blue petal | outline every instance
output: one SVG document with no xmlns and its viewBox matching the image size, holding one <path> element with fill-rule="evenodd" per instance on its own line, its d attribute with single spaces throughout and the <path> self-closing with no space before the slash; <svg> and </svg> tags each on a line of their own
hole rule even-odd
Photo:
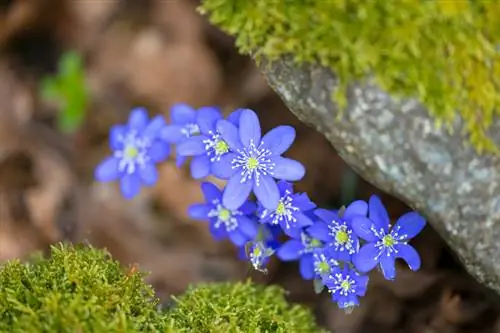
<svg viewBox="0 0 500 333">
<path fill-rule="evenodd" d="M 244 109 L 241 113 L 239 123 L 239 135 L 241 142 L 243 146 L 248 147 L 252 141 L 257 147 L 260 143 L 261 137 L 261 131 L 259 119 L 256 113 L 252 110 L 248 109 Z"/>
<path fill-rule="evenodd" d="M 309 211 L 316 208 L 318 206 L 313 202 L 311 201 L 306 193 L 301 193 L 299 194 L 295 194 L 293 197 L 293 205 L 298 208 L 302 211 L 304 212 Z"/>
<path fill-rule="evenodd" d="M 237 173 L 229 179 L 229 180 L 223 193 L 222 201 L 224 206 L 228 209 L 232 210 L 237 209 L 246 201 L 249 196 L 252 189 L 252 181 L 247 181 L 241 184 L 241 174 Z"/>
<path fill-rule="evenodd" d="M 100 182 L 107 182 L 114 181 L 118 179 L 120 175 L 119 168 L 119 160 L 113 157 L 108 157 L 99 164 L 96 168 L 94 174 L 96 180 Z"/>
<path fill-rule="evenodd" d="M 187 157 L 179 155 L 180 154 L 176 154 L 176 165 L 177 167 L 181 167 L 184 163 L 186 161 Z"/>
<path fill-rule="evenodd" d="M 205 200 L 208 204 L 217 199 L 219 199 L 220 200 L 222 196 L 222 192 L 215 184 L 208 182 L 202 182 L 201 187 Z"/>
<path fill-rule="evenodd" d="M 226 143 L 230 146 L 231 150 L 236 151 L 243 149 L 241 142 L 239 138 L 238 128 L 230 122 L 221 118 L 216 125 L 217 129 Z"/>
<path fill-rule="evenodd" d="M 380 267 L 385 279 L 388 280 L 394 280 L 395 276 L 396 276 L 395 261 L 395 257 L 391 255 L 387 256 L 385 253 L 381 256 L 380 261 Z"/>
<path fill-rule="evenodd" d="M 164 142 L 156 140 L 149 149 L 148 154 L 151 160 L 155 163 L 161 162 L 165 161 L 168 157 L 170 153 L 170 149 L 169 145 Z"/>
<path fill-rule="evenodd" d="M 132 110 L 128 120 L 128 125 L 130 128 L 140 132 L 144 131 L 148 123 L 149 119 L 148 115 L 145 108 L 141 107 L 137 107 Z"/>
<path fill-rule="evenodd" d="M 195 156 L 199 155 L 206 154 L 205 145 L 205 143 L 203 143 L 204 137 L 202 136 L 195 136 L 189 138 L 185 141 L 177 145 L 176 153 L 182 156 Z"/>
<path fill-rule="evenodd" d="M 134 197 L 138 194 L 140 190 L 141 182 L 140 176 L 136 173 L 132 174 L 126 175 L 121 179 L 120 183 L 120 187 L 122 194 L 126 199 L 130 199 Z"/>
<path fill-rule="evenodd" d="M 200 220 L 208 220 L 208 215 L 210 211 L 214 208 L 210 205 L 204 204 L 192 204 L 188 209 L 188 214 L 190 218 Z"/>
<path fill-rule="evenodd" d="M 355 234 L 359 237 L 369 242 L 375 242 L 379 240 L 379 237 L 376 236 L 371 229 L 374 225 L 373 222 L 366 217 L 359 216 L 355 216 L 352 221 L 351 226 Z"/>
<path fill-rule="evenodd" d="M 327 223 L 327 224 L 336 223 L 340 220 L 339 216 L 335 213 L 325 209 L 319 208 L 314 211 L 314 214 L 323 221 Z"/>
<path fill-rule="evenodd" d="M 208 135 L 216 132 L 216 122 L 223 117 L 222 116 L 218 108 L 212 107 L 203 107 L 198 110 L 196 118 L 199 127 L 202 134 Z"/>
<path fill-rule="evenodd" d="M 253 239 L 257 236 L 258 230 L 256 223 L 251 219 L 245 216 L 237 216 L 238 226 L 241 232 L 249 239 Z"/>
<path fill-rule="evenodd" d="M 156 167 L 152 164 L 146 164 L 144 167 L 139 170 L 140 177 L 143 183 L 147 186 L 151 186 L 155 184 L 158 180 L 158 173 Z"/>
<path fill-rule="evenodd" d="M 299 241 L 293 239 L 286 242 L 277 250 L 276 254 L 279 259 L 283 261 L 294 261 L 300 258 L 301 256 L 301 252 L 304 248 L 303 244 Z"/>
<path fill-rule="evenodd" d="M 241 112 L 245 109 L 237 109 L 228 115 L 227 120 L 237 127 L 239 127 L 239 121 L 241 114 Z"/>
<path fill-rule="evenodd" d="M 313 225 L 313 221 L 308 217 L 301 212 L 299 211 L 293 214 L 297 221 L 298 222 L 296 222 L 299 227 L 305 227 Z"/>
<path fill-rule="evenodd" d="M 298 227 L 294 228 L 287 228 L 283 220 L 282 222 L 281 220 L 280 225 L 284 233 L 290 237 L 293 238 L 297 239 L 300 238 L 301 233 L 303 232 L 301 228 Z"/>
<path fill-rule="evenodd" d="M 255 213 L 257 206 L 255 202 L 250 201 L 246 201 L 238 210 L 244 214 L 246 215 L 250 215 Z"/>
<path fill-rule="evenodd" d="M 288 193 L 286 192 L 293 193 L 293 184 L 289 182 L 281 180 L 277 182 L 277 183 L 280 193 L 280 194 L 282 197 L 286 195 Z"/>
<path fill-rule="evenodd" d="M 183 103 L 179 103 L 174 105 L 171 107 L 171 115 L 172 123 L 178 125 L 183 125 L 191 123 L 195 123 L 196 117 L 196 112 L 193 108 L 186 104 Z"/>
<path fill-rule="evenodd" d="M 400 258 L 404 260 L 408 265 L 411 270 L 416 271 L 420 268 L 421 265 L 421 261 L 418 252 L 411 246 L 407 244 L 397 244 L 394 246 L 397 252 L 396 254 L 396 258 Z"/>
<path fill-rule="evenodd" d="M 210 173 L 210 161 L 207 155 L 201 155 L 193 158 L 190 165 L 191 175 L 194 179 L 200 179 L 205 177 L 209 175 Z"/>
<path fill-rule="evenodd" d="M 243 246 L 249 240 L 242 232 L 237 229 L 234 230 L 229 232 L 228 233 L 229 237 L 232 242 L 237 246 Z"/>
<path fill-rule="evenodd" d="M 369 277 L 365 275 L 360 275 L 362 276 L 358 276 L 355 278 L 356 284 L 356 295 L 361 297 L 365 296 L 367 290 L 367 286 L 369 281 Z"/>
<path fill-rule="evenodd" d="M 396 231 L 398 235 L 397 240 L 407 240 L 411 239 L 420 233 L 425 226 L 426 222 L 424 218 L 419 214 L 415 212 L 410 212 L 400 217 L 397 221 L 395 225 L 392 230 L 393 236 Z"/>
<path fill-rule="evenodd" d="M 357 270 L 362 273 L 366 273 L 370 271 L 376 267 L 379 262 L 379 257 L 380 251 L 375 245 L 375 243 L 368 243 L 361 247 L 358 253 L 353 256 L 352 261 Z"/>
<path fill-rule="evenodd" d="M 365 201 L 361 200 L 357 200 L 357 201 L 352 202 L 346 209 L 342 217 L 345 220 L 349 220 L 353 218 L 355 216 L 366 216 L 368 212 L 368 205 Z"/>
<path fill-rule="evenodd" d="M 295 139 L 296 133 L 294 128 L 290 126 L 278 126 L 267 133 L 262 139 L 263 148 L 269 149 L 274 155 L 281 155 L 286 152 L 293 143 Z"/>
<path fill-rule="evenodd" d="M 332 240 L 332 236 L 330 235 L 330 231 L 326 223 L 321 221 L 316 221 L 311 227 L 307 228 L 307 233 L 312 237 L 316 239 L 320 240 L 324 242 L 328 242 Z"/>
<path fill-rule="evenodd" d="M 127 133 L 128 129 L 128 127 L 124 125 L 115 125 L 111 127 L 109 136 L 110 148 L 113 150 L 118 150 L 123 149 L 124 146 L 123 141 Z"/>
<path fill-rule="evenodd" d="M 214 223 L 212 222 L 209 227 L 210 232 L 216 241 L 219 241 L 224 239 L 228 237 L 228 234 L 227 229 L 221 226 L 217 228 L 216 228 Z"/>
<path fill-rule="evenodd" d="M 160 135 L 161 139 L 165 140 L 168 143 L 173 144 L 177 144 L 187 139 L 186 135 L 182 132 L 183 127 L 180 125 L 166 125 L 162 130 Z"/>
<path fill-rule="evenodd" d="M 389 232 L 389 228 L 390 220 L 387 212 L 381 201 L 378 196 L 372 195 L 369 200 L 369 218 L 373 221 L 375 225 L 377 230 L 383 229 L 386 234 Z"/>
<path fill-rule="evenodd" d="M 274 164 L 274 168 L 272 171 L 272 175 L 277 179 L 289 181 L 296 181 L 300 180 L 304 177 L 305 173 L 305 169 L 303 165 L 299 162 L 295 160 L 278 156 L 274 156 L 272 160 Z"/>
<path fill-rule="evenodd" d="M 310 254 L 306 254 L 301 257 L 301 258 L 299 262 L 299 268 L 301 276 L 306 280 L 310 280 L 314 278 L 315 274 L 314 273 L 314 265 L 313 256 Z"/>
<path fill-rule="evenodd" d="M 211 171 L 214 176 L 221 179 L 229 179 L 236 171 L 232 166 L 232 161 L 238 156 L 234 153 L 229 152 L 221 156 L 220 155 L 220 160 L 212 162 L 211 167 Z"/>
<path fill-rule="evenodd" d="M 270 210 L 275 210 L 278 206 L 280 198 L 279 190 L 275 180 L 271 177 L 267 175 L 261 175 L 259 179 L 259 184 L 254 179 L 253 190 L 256 197 L 263 207 Z"/>
<path fill-rule="evenodd" d="M 153 118 L 146 127 L 143 133 L 143 136 L 151 139 L 155 139 L 159 137 L 161 133 L 163 128 L 165 128 L 166 124 L 166 122 L 163 116 L 159 115 Z"/>
</svg>

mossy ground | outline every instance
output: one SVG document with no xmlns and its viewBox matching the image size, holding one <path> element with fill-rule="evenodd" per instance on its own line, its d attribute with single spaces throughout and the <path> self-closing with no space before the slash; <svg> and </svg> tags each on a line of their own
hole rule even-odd
<svg viewBox="0 0 500 333">
<path fill-rule="evenodd" d="M 263 55 L 272 60 L 290 53 L 298 63 L 317 62 L 334 70 L 341 80 L 341 88 L 336 96 L 341 106 L 345 103 L 345 88 L 351 82 L 373 75 L 377 83 L 395 96 L 418 98 L 437 119 L 437 124 L 450 124 L 458 112 L 464 120 L 464 132 L 470 137 L 470 141 L 479 152 L 500 152 L 499 148 L 486 133 L 495 116 L 499 116 L 500 55 L 497 48 L 500 43 L 500 1 L 406 0 L 391 1 L 373 0 L 204 0 L 201 9 L 210 16 L 210 21 L 235 37 L 237 46 L 243 53 L 252 53 L 258 58 Z"/>
<path fill-rule="evenodd" d="M 0 333 L 93 333 L 134 333 L 138 332 L 173 333 L 245 333 L 249 332 L 256 333 L 309 333 L 324 332 L 315 325 L 313 316 L 305 307 L 289 305 L 284 297 L 284 291 L 277 287 L 256 286 L 249 282 L 210 284 L 191 288 L 186 294 L 178 298 L 170 310 L 160 310 L 158 299 L 154 297 L 153 289 L 144 283 L 143 274 L 136 270 L 125 270 L 104 251 L 85 246 L 75 246 L 61 244 L 52 248 L 52 254 L 47 260 L 39 256 L 25 264 L 15 260 L 0 266 Z"/>
</svg>

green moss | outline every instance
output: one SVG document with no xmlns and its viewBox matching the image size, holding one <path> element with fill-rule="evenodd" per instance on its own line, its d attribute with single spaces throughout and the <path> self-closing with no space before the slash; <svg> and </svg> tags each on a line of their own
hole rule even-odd
<svg viewBox="0 0 500 333">
<path fill-rule="evenodd" d="M 15 260 L 0 266 L 0 333 L 93 333 L 138 333 L 153 332 L 158 333 L 263 332 L 321 332 L 314 324 L 314 320 L 310 312 L 301 307 L 288 305 L 283 296 L 283 291 L 276 287 L 260 287 L 247 283 L 229 283 L 206 285 L 191 289 L 183 296 L 178 299 L 173 309 L 165 311 L 159 310 L 158 301 L 154 296 L 152 288 L 143 282 L 144 274 L 134 270 L 124 271 L 116 261 L 112 260 L 107 252 L 85 246 L 73 246 L 61 244 L 52 248 L 51 258 L 37 257 L 25 265 Z"/>
<path fill-rule="evenodd" d="M 288 304 L 284 296 L 284 290 L 279 287 L 273 286 L 267 287 L 254 285 L 249 282 L 244 283 L 235 283 L 209 284 L 190 289 L 185 295 L 179 298 L 174 311 L 170 314 L 179 332 L 228 333 L 245 333 L 249 332 L 262 333 L 280 332 L 287 333 L 295 332 L 306 333 L 326 332 L 315 326 L 312 314 L 301 306 L 296 305 L 292 306 Z"/>
<path fill-rule="evenodd" d="M 258 58 L 263 55 L 272 60 L 286 54 L 292 54 L 297 62 L 317 62 L 334 70 L 342 81 L 337 97 L 341 106 L 345 105 L 345 87 L 354 80 L 363 80 L 373 74 L 377 83 L 396 97 L 417 97 L 437 119 L 437 124 L 450 124 L 458 111 L 464 120 L 464 130 L 477 150 L 498 153 L 499 149 L 486 133 L 495 116 L 499 115 L 500 56 L 497 47 L 500 43 L 500 1 L 401 0 L 395 1 L 371 0 L 203 0 L 202 12 L 208 13 L 212 22 L 236 37 L 236 44 L 243 53 L 252 53 Z"/>
</svg>

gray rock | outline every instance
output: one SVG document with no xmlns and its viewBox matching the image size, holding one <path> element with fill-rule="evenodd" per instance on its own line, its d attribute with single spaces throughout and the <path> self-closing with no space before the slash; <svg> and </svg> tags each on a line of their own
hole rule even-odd
<svg viewBox="0 0 500 333">
<path fill-rule="evenodd" d="M 313 126 L 327 138 L 347 163 L 366 180 L 383 190 L 399 198 L 424 215 L 456 253 L 470 273 L 487 286 L 500 292 L 500 158 L 493 156 L 479 156 L 461 132 L 461 121 L 458 116 L 453 125 L 453 135 L 444 129 L 436 128 L 435 121 L 416 100 L 396 100 L 374 85 L 353 84 L 348 90 L 348 106 L 341 116 L 338 108 L 332 101 L 332 92 L 338 87 L 338 80 L 331 71 L 316 65 L 296 66 L 288 57 L 270 64 L 264 61 L 258 64 L 270 84 L 296 116 L 304 122 Z M 500 123 L 497 119 L 491 130 L 495 142 L 500 145 Z"/>
</svg>

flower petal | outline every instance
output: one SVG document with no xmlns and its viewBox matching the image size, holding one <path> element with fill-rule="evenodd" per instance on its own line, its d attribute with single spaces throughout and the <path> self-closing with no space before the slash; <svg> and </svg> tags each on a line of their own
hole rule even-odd
<svg viewBox="0 0 500 333">
<path fill-rule="evenodd" d="M 397 221 L 395 225 L 392 230 L 392 234 L 393 233 L 397 232 L 398 236 L 392 235 L 399 240 L 407 240 L 411 239 L 420 233 L 425 226 L 426 222 L 424 218 L 419 214 L 415 212 L 410 212 L 400 217 Z"/>
<path fill-rule="evenodd" d="M 315 275 L 314 272 L 314 267 L 313 256 L 310 254 L 306 254 L 301 257 L 301 258 L 299 262 L 299 270 L 301 275 L 305 280 L 309 280 L 313 279 Z"/>
<path fill-rule="evenodd" d="M 279 259 L 283 261 L 294 261 L 300 258 L 301 256 L 301 252 L 304 248 L 303 244 L 300 241 L 292 239 L 286 242 L 277 250 L 276 254 Z"/>
<path fill-rule="evenodd" d="M 313 225 L 313 221 L 308 217 L 301 212 L 299 211 L 293 214 L 296 220 L 297 226 L 301 227 L 305 227 Z"/>
<path fill-rule="evenodd" d="M 296 134 L 294 127 L 282 125 L 284 126 L 279 126 L 269 131 L 262 139 L 263 148 L 269 149 L 273 154 L 277 155 L 281 155 L 288 150 L 295 140 Z"/>
<path fill-rule="evenodd" d="M 389 255 L 383 254 L 380 259 L 380 267 L 385 279 L 388 280 L 394 280 L 395 276 L 396 276 L 395 261 L 395 257 L 391 255 Z"/>
<path fill-rule="evenodd" d="M 345 220 L 349 220 L 358 215 L 359 216 L 366 216 L 368 212 L 368 205 L 365 201 L 361 200 L 357 200 L 349 204 L 344 213 L 342 217 Z"/>
<path fill-rule="evenodd" d="M 267 175 L 261 175 L 258 183 L 254 180 L 253 186 L 253 190 L 258 200 L 264 208 L 271 210 L 275 210 L 278 206 L 279 201 L 280 197 L 279 190 L 275 180 L 271 177 Z"/>
<path fill-rule="evenodd" d="M 235 230 L 228 232 L 229 237 L 232 242 L 237 246 L 243 246 L 248 240 L 248 239 L 240 230 L 236 229 Z"/>
<path fill-rule="evenodd" d="M 261 129 L 259 119 L 256 113 L 252 110 L 248 109 L 244 109 L 241 113 L 239 123 L 239 134 L 240 140 L 244 147 L 248 147 L 252 141 L 257 147 L 260 143 L 261 137 Z"/>
<path fill-rule="evenodd" d="M 153 164 L 146 164 L 143 168 L 139 169 L 139 171 L 140 177 L 143 183 L 147 186 L 151 186 L 155 184 L 158 180 L 158 172 L 156 168 Z"/>
<path fill-rule="evenodd" d="M 240 120 L 241 112 L 245 109 L 238 109 L 232 112 L 228 115 L 227 120 L 237 127 L 239 127 L 239 118 Z"/>
<path fill-rule="evenodd" d="M 362 276 L 357 276 L 355 280 L 356 280 L 356 295 L 359 296 L 365 296 L 367 290 L 367 286 L 369 281 L 369 277 L 365 275 L 360 275 Z"/>
<path fill-rule="evenodd" d="M 109 136 L 110 148 L 113 150 L 118 150 L 123 149 L 123 145 L 124 147 L 123 141 L 127 133 L 128 129 L 128 127 L 124 125 L 115 125 L 111 127 Z"/>
<path fill-rule="evenodd" d="M 329 210 L 321 208 L 317 208 L 319 209 L 314 210 L 314 214 L 323 221 L 327 223 L 327 224 L 331 224 L 333 222 L 338 223 L 340 220 L 339 216 L 335 213 Z"/>
<path fill-rule="evenodd" d="M 352 261 L 354 265 L 360 273 L 366 273 L 370 271 L 377 266 L 379 262 L 379 258 L 378 258 L 380 251 L 375 245 L 374 243 L 368 243 L 361 247 L 358 253 L 353 256 Z"/>
<path fill-rule="evenodd" d="M 303 212 L 309 211 L 314 209 L 318 206 L 313 202 L 311 201 L 306 193 L 298 193 L 293 196 L 293 205 L 299 209 Z"/>
<path fill-rule="evenodd" d="M 383 205 L 379 197 L 374 195 L 372 195 L 369 200 L 369 218 L 373 221 L 375 225 L 377 230 L 383 229 L 386 234 L 388 233 L 389 229 L 390 220 L 386 209 Z"/>
<path fill-rule="evenodd" d="M 420 268 L 421 264 L 421 260 L 417 251 L 411 246 L 407 244 L 397 244 L 394 246 L 397 252 L 396 253 L 396 258 L 400 258 L 404 260 L 408 265 L 411 270 L 416 271 Z"/>
<path fill-rule="evenodd" d="M 272 160 L 274 164 L 274 167 L 272 171 L 272 176 L 277 179 L 289 181 L 296 181 L 300 180 L 304 177 L 305 173 L 305 169 L 303 165 L 299 162 L 295 160 L 279 156 L 274 156 Z"/>
<path fill-rule="evenodd" d="M 205 148 L 205 144 L 203 143 L 204 137 L 202 136 L 194 136 L 179 144 L 178 144 L 176 152 L 180 155 L 183 156 L 194 156 L 201 155 L 206 153 Z"/>
<path fill-rule="evenodd" d="M 188 214 L 190 218 L 200 220 L 208 220 L 208 215 L 212 208 L 212 206 L 211 205 L 203 204 L 192 204 L 188 209 Z"/>
<path fill-rule="evenodd" d="M 351 226 L 355 234 L 359 237 L 369 242 L 375 242 L 379 240 L 379 237 L 376 236 L 371 229 L 374 225 L 373 222 L 366 217 L 360 216 L 355 216 L 352 220 Z"/>
<path fill-rule="evenodd" d="M 161 132 L 160 137 L 168 143 L 173 144 L 177 144 L 183 141 L 187 138 L 185 134 L 182 131 L 183 127 L 180 125 L 168 125 L 162 128 Z"/>
<path fill-rule="evenodd" d="M 221 179 L 229 179 L 236 171 L 232 166 L 232 161 L 238 156 L 234 153 L 230 152 L 220 156 L 220 160 L 212 162 L 211 167 L 211 171 L 214 176 Z"/>
<path fill-rule="evenodd" d="M 108 157 L 99 164 L 96 168 L 94 172 L 94 176 L 97 181 L 102 182 L 107 182 L 114 181 L 118 179 L 120 175 L 119 168 L 119 160 L 113 157 Z"/>
<path fill-rule="evenodd" d="M 257 208 L 257 206 L 255 202 L 251 201 L 246 201 L 238 210 L 243 213 L 243 214 L 248 215 L 254 214 Z"/>
<path fill-rule="evenodd" d="M 222 200 L 223 205 L 228 209 L 232 210 L 237 209 L 246 201 L 252 189 L 252 181 L 241 182 L 241 174 L 237 173 L 229 179 L 223 193 Z"/>
<path fill-rule="evenodd" d="M 238 222 L 238 226 L 241 232 L 249 239 L 253 239 L 257 236 L 258 230 L 257 225 L 254 220 L 251 219 L 245 216 L 238 216 L 237 218 Z"/>
<path fill-rule="evenodd" d="M 219 241 L 224 239 L 228 237 L 228 233 L 225 227 L 220 226 L 216 228 L 214 223 L 211 221 L 209 228 L 211 234 L 216 241 Z"/>
<path fill-rule="evenodd" d="M 319 240 L 324 242 L 328 242 L 332 240 L 332 238 L 330 234 L 329 235 L 330 231 L 326 223 L 322 221 L 316 221 L 313 225 L 308 228 L 307 227 L 307 232 L 311 237 Z"/>
<path fill-rule="evenodd" d="M 152 119 L 146 127 L 143 133 L 143 136 L 147 137 L 153 140 L 159 137 L 161 133 L 163 128 L 165 128 L 166 124 L 165 118 L 161 115 L 157 115 Z"/>
<path fill-rule="evenodd" d="M 192 160 L 190 166 L 191 176 L 195 179 L 200 179 L 205 177 L 209 175 L 210 173 L 210 169 L 211 165 L 208 156 L 204 155 L 198 155 L 200 156 L 195 156 Z"/>
<path fill-rule="evenodd" d="M 136 173 L 132 174 L 128 174 L 121 178 L 120 184 L 120 188 L 123 196 L 127 199 L 131 199 L 137 195 L 139 193 L 140 189 L 141 181 L 140 176 Z"/>
<path fill-rule="evenodd" d="M 216 122 L 223 117 L 219 109 L 214 107 L 202 107 L 198 109 L 196 117 L 196 121 L 200 129 L 201 133 L 208 135 L 216 132 Z"/>
<path fill-rule="evenodd" d="M 288 193 L 286 192 L 293 193 L 293 185 L 291 182 L 283 181 L 285 180 L 281 180 L 277 182 L 278 187 L 280 191 L 280 195 L 283 196 L 284 196 Z"/>
<path fill-rule="evenodd" d="M 128 126 L 132 129 L 141 132 L 145 129 L 148 123 L 149 118 L 145 108 L 141 107 L 137 107 L 133 109 L 132 108 L 128 121 Z"/>
<path fill-rule="evenodd" d="M 239 138 L 238 128 L 230 122 L 226 120 L 222 119 L 217 122 L 216 127 L 219 132 L 226 143 L 230 146 L 231 150 L 236 151 L 241 150 L 243 147 Z"/>
<path fill-rule="evenodd" d="M 176 165 L 177 167 L 181 167 L 184 163 L 186 161 L 187 157 L 179 155 L 180 154 L 176 154 Z"/>
<path fill-rule="evenodd" d="M 210 182 L 202 182 L 201 187 L 205 200 L 208 204 L 217 199 L 221 200 L 222 195 L 222 191 L 214 184 Z"/>
<path fill-rule="evenodd" d="M 164 142 L 157 140 L 152 145 L 149 149 L 148 154 L 151 159 L 154 163 L 157 163 L 165 161 L 168 157 L 170 153 L 170 148 L 168 144 Z"/>
<path fill-rule="evenodd" d="M 178 125 L 184 125 L 190 123 L 194 123 L 196 119 L 196 111 L 190 106 L 184 103 L 180 103 L 173 105 L 170 110 L 171 110 L 171 115 L 172 123 Z"/>
</svg>

